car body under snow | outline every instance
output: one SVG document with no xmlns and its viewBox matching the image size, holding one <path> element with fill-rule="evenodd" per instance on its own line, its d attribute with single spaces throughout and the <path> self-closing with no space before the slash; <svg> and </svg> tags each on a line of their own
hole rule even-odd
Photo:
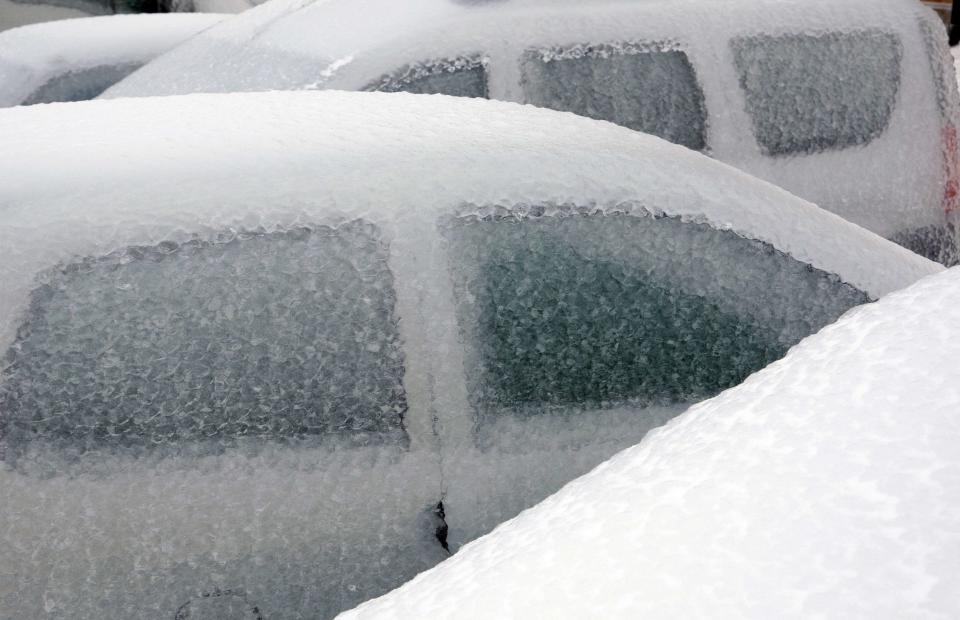
<svg viewBox="0 0 960 620">
<path fill-rule="evenodd" d="M 739 382 L 853 306 L 878 298 L 942 267 L 765 182 L 686 149 L 615 125 L 539 108 L 472 99 L 375 93 L 283 92 L 132 99 L 14 108 L 0 116 L 8 145 L 0 159 L 0 316 L 0 548 L 0 615 L 37 618 L 169 617 L 217 605 L 273 618 L 323 618 L 392 589 L 551 493 L 695 403 Z"/>
<path fill-rule="evenodd" d="M 956 260 L 955 219 L 960 216 L 960 167 L 957 144 L 960 104 L 943 26 L 934 13 L 914 0 L 640 0 L 512 0 L 505 2 L 458 2 L 451 0 L 274 0 L 175 49 L 109 90 L 106 97 L 285 89 L 383 90 L 493 98 L 570 111 L 651 133 L 732 164 L 929 257 L 950 263 Z"/>
<path fill-rule="evenodd" d="M 212 14 L 151 14 L 90 17 L 55 21 L 19 27 L 0 33 L 0 107 L 92 99 L 142 65 L 200 32 L 222 21 L 225 16 Z"/>
<path fill-rule="evenodd" d="M 960 466 L 960 365 L 960 268 L 954 268 L 856 310 L 794 347 L 786 357 L 713 399 L 696 406 L 555 495 L 462 550 L 457 556 L 395 592 L 341 616 L 341 620 L 532 618 L 713 618 L 717 619 L 898 618 L 945 620 L 960 617 Z"/>
</svg>

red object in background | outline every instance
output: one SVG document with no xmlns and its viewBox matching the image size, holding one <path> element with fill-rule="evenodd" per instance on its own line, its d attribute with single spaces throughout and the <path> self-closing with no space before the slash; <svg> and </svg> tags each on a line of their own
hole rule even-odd
<svg viewBox="0 0 960 620">
<path fill-rule="evenodd" d="M 944 162 L 946 177 L 943 200 L 943 207 L 947 214 L 957 211 L 960 206 L 960 152 L 958 152 L 958 136 L 956 127 L 951 123 L 947 123 L 943 130 Z"/>
</svg>

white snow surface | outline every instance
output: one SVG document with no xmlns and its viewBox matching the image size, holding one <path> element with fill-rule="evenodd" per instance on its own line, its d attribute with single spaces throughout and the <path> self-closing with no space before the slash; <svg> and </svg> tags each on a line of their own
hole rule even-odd
<svg viewBox="0 0 960 620">
<path fill-rule="evenodd" d="M 939 266 L 778 188 L 731 167 L 651 136 L 570 114 L 508 103 L 399 93 L 275 92 L 53 104 L 9 109 L 0 118 L 0 132 L 7 146 L 0 154 L 0 210 L 5 220 L 2 242 L 30 248 L 30 234 L 50 235 L 44 224 L 62 220 L 65 212 L 95 228 L 99 212 L 116 210 L 129 197 L 126 213 L 149 212 L 151 218 L 187 209 L 215 220 L 250 218 L 266 209 L 301 211 L 306 196 L 323 209 L 345 214 L 385 211 L 431 215 L 466 203 L 480 206 L 523 203 L 594 204 L 601 210 L 632 204 L 635 209 L 700 221 L 767 243 L 878 298 L 938 270 Z M 228 201 L 232 206 L 226 214 L 219 207 Z M 0 300 L 0 318 L 8 316 Z M 1 346 L 6 325 L 0 324 Z"/>
<path fill-rule="evenodd" d="M 0 107 L 18 104 L 48 80 L 58 74 L 106 65 L 142 64 L 223 20 L 224 14 L 165 14 L 114 15 L 61 20 L 18 27 L 0 33 Z"/>
<path fill-rule="evenodd" d="M 457 555 L 391 593 L 339 616 L 343 620 L 389 618 L 934 618 L 960 618 L 960 450 L 960 338 L 960 267 L 848 313 L 843 319 L 801 342 L 785 357 L 734 388 L 700 404 L 541 503 L 463 549 Z"/>
</svg>

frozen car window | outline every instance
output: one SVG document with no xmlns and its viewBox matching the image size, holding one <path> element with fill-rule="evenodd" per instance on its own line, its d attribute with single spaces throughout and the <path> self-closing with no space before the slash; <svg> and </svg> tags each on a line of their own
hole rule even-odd
<svg viewBox="0 0 960 620">
<path fill-rule="evenodd" d="M 462 217 L 445 226 L 453 267 L 459 324 L 469 346 L 467 361 L 473 407 L 480 419 L 508 412 L 528 414 L 631 403 L 641 406 L 697 401 L 741 382 L 746 376 L 782 356 L 790 345 L 835 319 L 849 307 L 868 301 L 865 294 L 766 245 L 702 225 L 674 219 L 627 215 L 585 215 L 574 212 L 563 216 L 498 215 Z"/>
<path fill-rule="evenodd" d="M 895 105 L 900 78 L 901 45 L 896 35 L 872 30 L 816 34 L 759 35 L 733 39 L 731 46 L 757 141 L 766 153 L 772 155 L 807 154 L 865 144 L 880 135 L 886 128 Z"/>
<path fill-rule="evenodd" d="M 67 72 L 51 78 L 32 93 L 23 101 L 23 105 L 58 102 L 83 101 L 93 99 L 102 93 L 108 88 L 128 75 L 141 66 L 138 62 L 133 64 L 107 65 Z"/>
<path fill-rule="evenodd" d="M 672 49 L 657 49 L 631 44 L 616 44 L 526 51 L 521 60 L 522 84 L 526 103 L 608 121 L 657 136 L 692 149 L 701 150 L 706 146 L 706 111 L 703 94 L 690 61 L 683 51 Z"/>
<path fill-rule="evenodd" d="M 356 221 L 336 228 L 298 228 L 283 232 L 233 234 L 217 240 L 129 248 L 104 257 L 83 260 L 48 271 L 33 294 L 27 316 L 5 361 L 0 396 L 8 446 L 37 440 L 81 449 L 107 445 L 211 444 L 218 445 L 240 438 L 280 439 L 332 434 L 364 438 L 373 435 L 403 437 L 402 420 L 407 404 L 402 386 L 403 361 L 394 312 L 394 294 L 384 246 L 372 225 Z"/>
<path fill-rule="evenodd" d="M 389 92 L 405 92 L 417 94 L 440 94 L 465 97 L 488 98 L 487 78 L 484 60 L 478 57 L 429 62 L 409 66 L 369 86 L 366 90 Z"/>
</svg>

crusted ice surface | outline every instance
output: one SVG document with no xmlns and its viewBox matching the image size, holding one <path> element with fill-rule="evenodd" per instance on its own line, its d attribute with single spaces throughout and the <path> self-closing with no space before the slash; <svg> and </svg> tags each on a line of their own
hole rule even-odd
<svg viewBox="0 0 960 620">
<path fill-rule="evenodd" d="M 332 217 L 383 212 L 397 218 L 417 219 L 465 204 L 483 207 L 538 203 L 667 215 L 705 223 L 763 241 L 876 297 L 909 284 L 934 268 L 929 262 L 901 251 L 876 236 L 774 186 L 656 138 L 571 115 L 510 104 L 456 98 L 366 93 L 298 93 L 207 95 L 140 101 L 130 100 L 17 108 L 0 117 L 0 127 L 10 146 L 0 154 L 5 180 L 0 190 L 0 206 L 6 217 L 3 234 L 28 236 L 38 230 L 50 241 L 27 253 L 23 241 L 4 243 L 24 269 L 44 246 L 57 257 L 42 260 L 46 268 L 72 255 L 103 255 L 126 246 L 105 237 L 79 243 L 84 227 L 110 229 L 118 217 L 132 227 L 143 224 L 142 245 L 166 240 L 167 234 L 149 230 L 186 217 L 210 229 L 240 223 L 251 229 L 274 218 L 292 223 L 308 214 L 309 203 L 327 204 Z M 365 170 L 375 171 L 374 184 L 363 185 Z M 140 128 L 143 114 L 158 120 Z M 17 274 L 14 263 L 8 263 L 3 273 Z"/>
<path fill-rule="evenodd" d="M 523 56 L 521 84 L 527 103 L 564 111 L 569 111 L 593 118 L 611 121 L 638 131 L 643 131 L 696 150 L 703 150 L 706 145 L 706 113 L 704 97 L 693 68 L 685 52 L 670 45 L 650 43 L 646 45 L 626 44 L 585 46 L 577 45 L 565 48 L 530 50 Z M 642 92 L 636 89 L 638 83 L 643 85 Z"/>
<path fill-rule="evenodd" d="M 270 618 L 324 618 L 395 587 L 473 539 L 551 493 L 726 383 L 697 381 L 699 362 L 721 364 L 725 381 L 735 381 L 800 338 L 851 306 L 909 284 L 942 268 L 783 191 L 689 150 L 615 125 L 528 106 L 449 97 L 375 93 L 301 92 L 190 96 L 21 107 L 0 114 L 0 132 L 11 144 L 0 155 L 0 391 L 6 455 L 0 469 L 0 611 L 18 618 L 172 617 L 181 609 L 243 612 L 248 602 Z M 500 344 L 508 351 L 541 333 L 551 360 L 570 360 L 567 377 L 587 377 L 588 390 L 550 393 L 541 413 L 525 388 L 504 390 L 495 415 L 477 416 L 470 389 L 487 332 L 472 329 L 470 303 L 487 316 L 503 308 Z M 644 336 L 659 351 L 699 360 L 650 370 L 656 398 L 638 391 L 633 376 L 644 350 L 628 340 L 624 357 L 611 341 Z M 527 368 L 503 367 L 505 379 L 530 387 Z M 557 294 L 570 311 L 561 317 L 544 317 Z M 458 292 L 458 283 L 474 283 L 476 303 Z M 510 298 L 516 277 L 532 295 Z M 649 313 L 654 330 L 636 320 L 635 312 Z M 701 334 L 714 339 L 710 350 L 698 349 Z M 513 260 L 528 253 L 540 258 L 525 266 Z M 635 291 L 651 293 L 644 303 L 634 303 Z"/>
<path fill-rule="evenodd" d="M 393 74 L 373 82 L 364 90 L 386 92 L 404 92 L 418 94 L 442 94 L 454 96 L 488 98 L 486 67 L 486 59 L 478 57 L 449 59 L 427 63 L 419 63 L 404 67 Z"/>
<path fill-rule="evenodd" d="M 152 247 L 134 247 L 107 257 L 66 265 L 39 276 L 41 284 L 31 295 L 31 306 L 4 364 L 0 403 L 6 422 L 5 447 L 13 453 L 33 441 L 49 442 L 72 451 L 111 447 L 166 448 L 216 439 L 218 449 L 229 438 L 269 439 L 400 433 L 406 404 L 402 386 L 403 362 L 394 313 L 393 283 L 375 227 L 352 223 L 335 228 L 299 229 L 270 234 L 231 234 L 212 243 L 165 243 Z"/>
<path fill-rule="evenodd" d="M 532 509 L 461 550 L 456 556 L 392 593 L 339 617 L 347 618 L 692 617 L 729 618 L 955 618 L 960 612 L 960 520 L 955 507 L 960 504 L 960 425 L 956 414 L 960 405 L 957 326 L 960 321 L 960 269 L 952 269 L 855 311 L 795 347 L 785 358 L 724 393 L 697 406 Z"/>
<path fill-rule="evenodd" d="M 287 89 L 361 90 L 375 88 L 486 97 L 540 105 L 612 121 L 687 145 L 767 180 L 946 265 L 956 260 L 960 239 L 960 178 L 956 135 L 960 110 L 955 81 L 943 77 L 949 62 L 944 28 L 932 11 L 911 0 L 731 0 L 563 1 L 455 2 L 451 0 L 272 0 L 177 47 L 108 90 L 103 97 Z M 483 66 L 464 66 L 479 57 Z"/>
<path fill-rule="evenodd" d="M 868 143 L 878 137 L 887 127 L 896 102 L 903 51 L 901 41 L 893 34 L 877 30 L 858 30 L 848 33 L 761 35 L 741 37 L 731 40 L 731 47 L 756 137 L 761 147 L 770 155 L 784 155 L 812 153 Z"/>
<path fill-rule="evenodd" d="M 467 342 L 478 342 L 474 363 L 480 372 L 470 377 L 475 406 L 490 414 L 503 407 L 523 410 L 580 403 L 594 406 L 631 399 L 635 405 L 666 404 L 700 399 L 743 381 L 746 376 L 782 356 L 787 347 L 834 320 L 847 309 L 870 300 L 865 294 L 761 244 L 700 224 L 688 224 L 672 218 L 639 218 L 623 214 L 592 218 L 575 212 L 547 218 L 514 214 L 456 222 L 448 232 L 461 329 L 470 333 Z"/>
<path fill-rule="evenodd" d="M 92 98 L 148 61 L 203 30 L 223 21 L 224 16 L 213 14 L 175 14 L 171 15 L 116 15 L 55 21 L 19 27 L 0 33 L 0 107 Z"/>
</svg>

